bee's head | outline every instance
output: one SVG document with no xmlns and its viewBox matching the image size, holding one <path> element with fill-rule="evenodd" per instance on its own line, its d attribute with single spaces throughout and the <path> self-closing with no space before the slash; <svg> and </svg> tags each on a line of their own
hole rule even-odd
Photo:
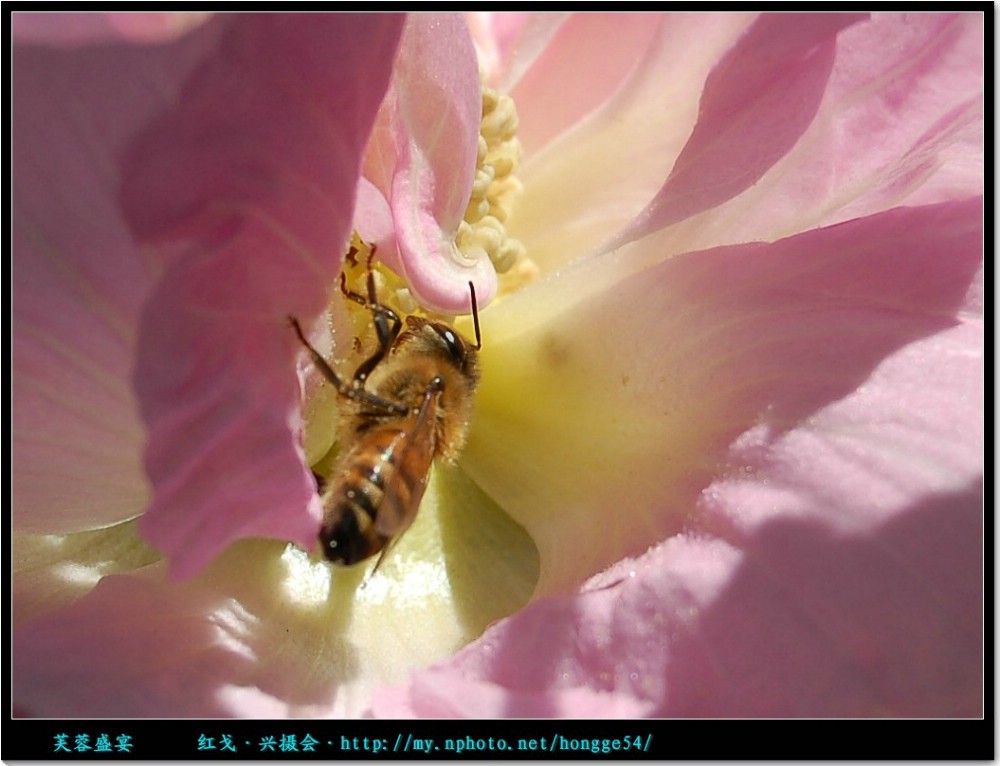
<svg viewBox="0 0 1000 766">
<path fill-rule="evenodd" d="M 401 345 L 405 345 L 408 341 L 422 348 L 424 352 L 429 352 L 448 363 L 466 376 L 476 376 L 478 347 L 470 342 L 446 323 L 432 321 L 422 317 L 410 316 L 407 319 L 407 338 L 401 338 Z"/>
</svg>

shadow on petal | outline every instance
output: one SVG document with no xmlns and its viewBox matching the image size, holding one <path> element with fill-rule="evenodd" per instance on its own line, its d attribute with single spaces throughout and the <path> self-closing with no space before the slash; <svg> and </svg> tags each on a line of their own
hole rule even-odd
<svg viewBox="0 0 1000 766">
<path fill-rule="evenodd" d="M 700 717 L 976 717 L 982 715 L 983 649 L 982 534 L 982 485 L 978 480 L 955 492 L 926 497 L 900 510 L 893 520 L 861 534 L 844 536 L 815 520 L 775 519 L 738 550 L 721 540 L 695 535 L 675 537 L 636 559 L 622 561 L 577 595 L 544 598 L 492 629 L 446 664 L 416 673 L 409 687 L 378 690 L 373 710 L 377 716 L 482 717 L 589 717 L 598 708 L 605 716 Z M 474 688 L 476 692 L 472 708 L 451 702 Z"/>
<path fill-rule="evenodd" d="M 751 539 L 741 543 L 745 557 L 732 575 L 729 587 L 671 643 L 665 681 L 668 692 L 655 714 L 663 716 L 871 716 L 944 717 L 981 715 L 983 686 L 982 599 L 982 487 L 979 482 L 963 490 L 922 499 L 870 534 L 842 537 L 817 522 L 782 518 L 764 525 Z"/>
</svg>

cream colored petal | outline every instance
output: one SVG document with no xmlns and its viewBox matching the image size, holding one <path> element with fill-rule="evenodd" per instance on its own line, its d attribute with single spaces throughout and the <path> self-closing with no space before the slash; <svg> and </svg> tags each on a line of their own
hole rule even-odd
<svg viewBox="0 0 1000 766">
<path fill-rule="evenodd" d="M 61 535 L 41 535 L 15 534 L 12 539 L 11 559 L 13 620 L 15 625 L 42 613 L 66 606 L 84 596 L 102 577 L 141 568 L 159 559 L 158 554 L 136 534 L 135 521 L 131 521 L 99 530 Z"/>
<path fill-rule="evenodd" d="M 953 325 L 981 263 L 981 199 L 899 210 L 765 244 L 753 243 L 667 257 L 653 237 L 574 265 L 513 295 L 482 314 L 482 380 L 463 468 L 534 538 L 542 557 L 539 593 L 567 590 L 621 558 L 641 554 L 647 547 L 693 523 L 701 491 L 714 480 L 748 470 L 748 464 L 730 465 L 727 451 L 743 434 L 764 433 L 768 442 L 811 421 L 812 415 L 860 387 L 880 362 L 916 340 Z"/>
</svg>

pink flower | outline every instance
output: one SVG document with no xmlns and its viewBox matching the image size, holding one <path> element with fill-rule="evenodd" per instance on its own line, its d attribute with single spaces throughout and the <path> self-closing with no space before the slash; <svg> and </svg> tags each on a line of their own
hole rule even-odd
<svg viewBox="0 0 1000 766">
<path fill-rule="evenodd" d="M 983 21 L 980 15 L 873 16 L 684 14 L 676 16 L 474 17 L 472 32 L 453 16 L 226 16 L 197 22 L 186 34 L 161 21 L 165 44 L 16 45 L 14 55 L 14 700 L 33 715 L 218 716 L 340 715 L 501 716 L 973 716 L 982 714 L 982 204 Z M 482 311 L 483 373 L 470 440 L 457 468 L 436 470 L 416 524 L 362 589 L 363 571 L 332 570 L 283 540 L 311 550 L 321 510 L 307 466 L 330 445 L 329 400 L 306 377 L 305 445 L 288 314 L 311 320 L 325 311 L 352 228 L 378 246 L 425 306 L 461 311 L 470 277 L 494 303 Z M 472 39 L 491 87 L 513 96 L 520 122 L 522 192 L 506 225 L 535 269 L 510 291 L 481 251 L 455 251 L 476 169 L 481 94 Z"/>
</svg>

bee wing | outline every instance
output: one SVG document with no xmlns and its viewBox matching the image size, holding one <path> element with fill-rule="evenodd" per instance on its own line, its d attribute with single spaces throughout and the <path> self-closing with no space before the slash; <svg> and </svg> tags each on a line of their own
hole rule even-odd
<svg viewBox="0 0 1000 766">
<path fill-rule="evenodd" d="M 428 388 L 422 405 L 405 438 L 398 446 L 397 468 L 403 475 L 401 480 L 388 483 L 375 523 L 375 530 L 384 537 L 397 538 L 410 526 L 415 517 L 426 487 L 429 471 L 436 451 L 436 433 L 435 429 L 439 390 Z"/>
</svg>

